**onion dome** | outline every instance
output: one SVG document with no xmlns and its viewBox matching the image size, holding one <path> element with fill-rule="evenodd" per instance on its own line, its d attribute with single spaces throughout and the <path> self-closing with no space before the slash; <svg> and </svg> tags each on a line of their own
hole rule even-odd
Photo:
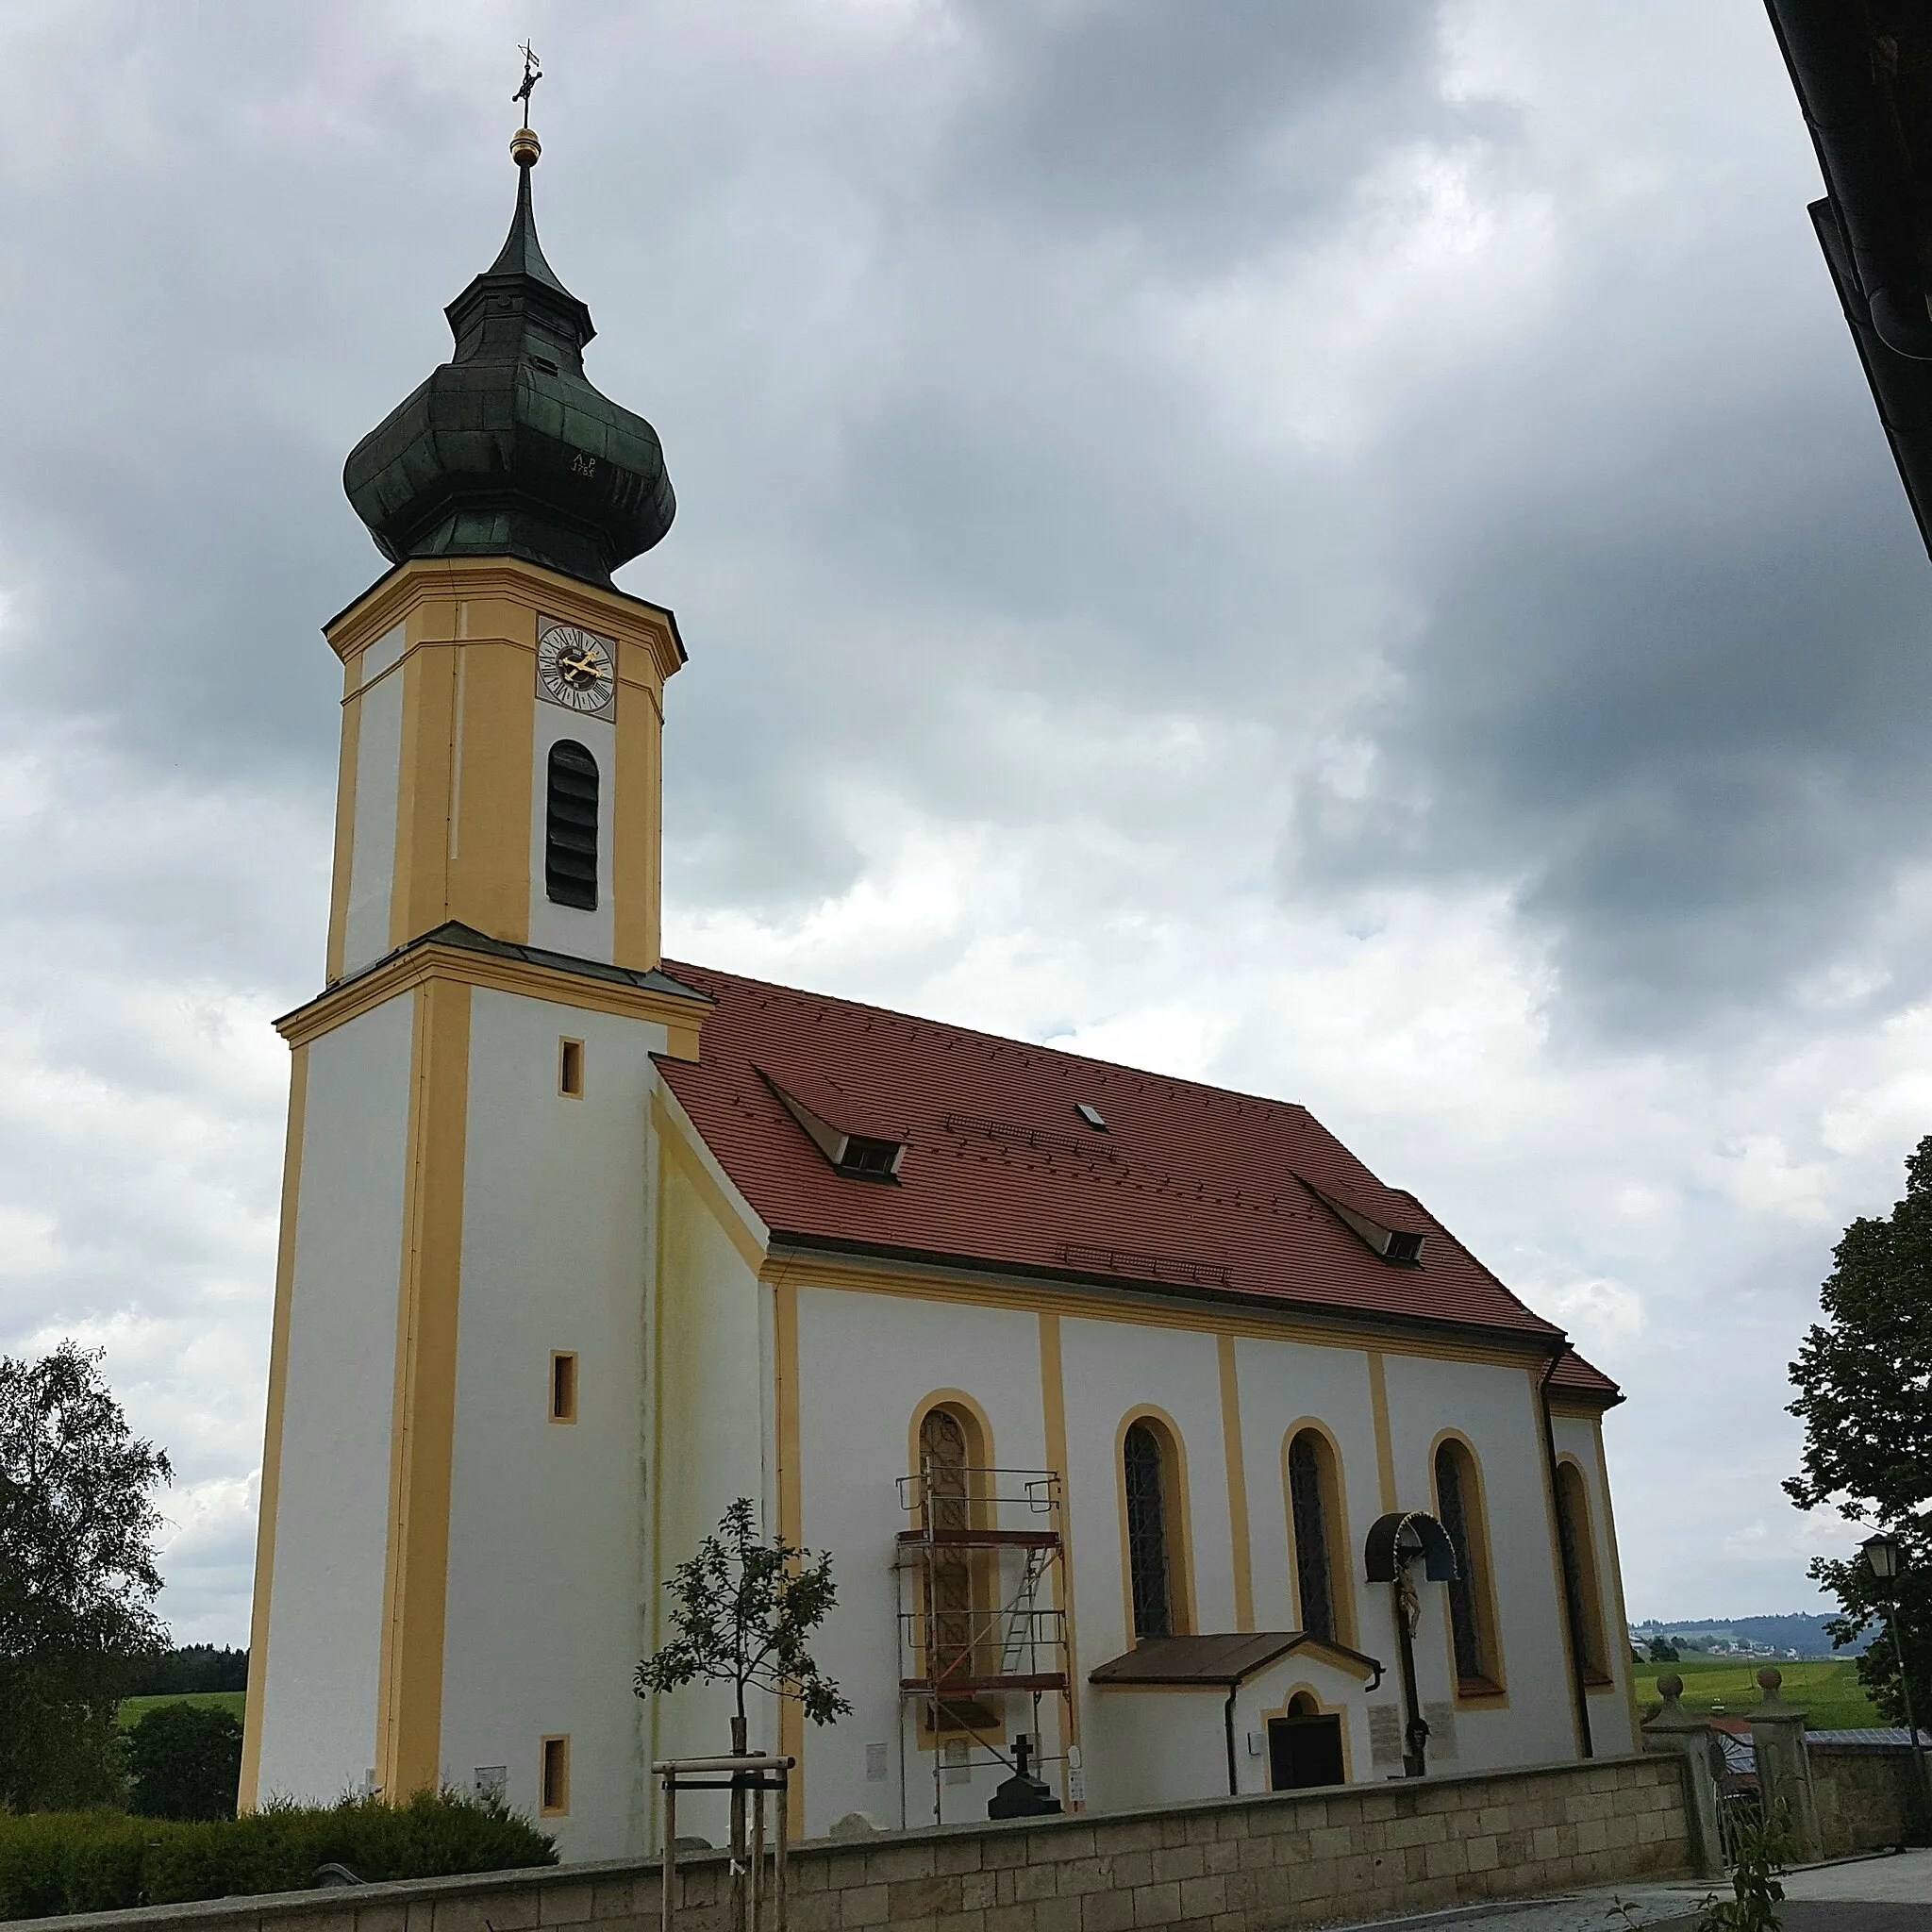
<svg viewBox="0 0 1932 1932">
<path fill-rule="evenodd" d="M 582 350 L 594 334 L 589 308 L 562 286 L 541 252 L 532 209 L 531 171 L 540 152 L 536 137 L 525 127 L 511 143 L 520 176 L 515 215 L 501 252 L 445 309 L 455 339 L 455 355 L 355 447 L 344 467 L 344 491 L 387 558 L 516 555 L 592 584 L 609 585 L 611 571 L 661 541 L 676 507 L 658 435 L 647 421 L 603 396 L 583 375 Z"/>
</svg>

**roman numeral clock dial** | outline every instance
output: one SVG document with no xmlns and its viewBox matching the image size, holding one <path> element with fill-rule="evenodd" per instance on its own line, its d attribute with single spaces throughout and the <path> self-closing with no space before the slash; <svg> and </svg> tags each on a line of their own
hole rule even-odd
<svg viewBox="0 0 1932 1932">
<path fill-rule="evenodd" d="M 586 715 L 608 710 L 614 699 L 614 665 L 609 641 L 572 625 L 552 625 L 541 631 L 538 648 L 538 674 L 542 695 L 559 706 Z"/>
</svg>

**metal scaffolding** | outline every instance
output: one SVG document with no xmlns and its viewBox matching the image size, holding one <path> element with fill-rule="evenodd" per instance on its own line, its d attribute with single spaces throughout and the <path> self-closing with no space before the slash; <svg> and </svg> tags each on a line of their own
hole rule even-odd
<svg viewBox="0 0 1932 1932">
<path fill-rule="evenodd" d="M 900 1531 L 895 1551 L 902 1709 L 911 1708 L 919 1743 L 932 1757 L 933 1820 L 941 1824 L 947 1776 L 991 1763 L 1016 1767 L 1008 1737 L 1026 1734 L 1035 1765 L 1063 1764 L 1074 1729 L 1064 1610 L 1063 1491 L 1058 1471 L 969 1467 L 926 1456 L 917 1475 L 898 1479 L 900 1502 L 913 1526 Z M 1042 1698 L 1058 1698 L 1052 1750 L 1041 1730 Z M 1011 1724 L 1008 1699 L 1029 1700 L 1028 1722 Z"/>
</svg>

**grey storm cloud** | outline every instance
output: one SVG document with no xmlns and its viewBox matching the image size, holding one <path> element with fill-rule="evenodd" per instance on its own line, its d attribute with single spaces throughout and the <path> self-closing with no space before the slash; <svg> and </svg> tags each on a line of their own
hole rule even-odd
<svg viewBox="0 0 1932 1932">
<path fill-rule="evenodd" d="M 1900 867 L 1920 850 L 1928 786 L 1919 724 L 1932 697 L 1928 570 L 1803 212 L 1807 158 L 1797 123 L 1757 183 L 1710 178 L 1677 229 L 1607 225 L 1582 242 L 1574 283 L 1535 339 L 1496 368 L 1469 362 L 1378 453 L 1403 481 L 1381 564 L 1426 615 L 1392 655 L 1400 687 L 1370 725 L 1410 801 L 1329 820 L 1336 836 L 1304 841 L 1305 882 L 1469 871 L 1517 880 L 1523 912 L 1555 937 L 1575 1023 L 1671 1041 L 1788 1001 L 1795 986 L 1886 912 Z M 1874 999 L 1890 1009 L 1924 995 L 1924 964 L 1904 958 Z"/>
<path fill-rule="evenodd" d="M 549 259 L 597 317 L 588 373 L 661 431 L 681 512 L 624 587 L 676 608 L 692 660 L 669 691 L 666 873 L 673 927 L 745 948 L 721 965 L 841 963 L 838 991 L 947 1010 L 1320 1103 L 1530 1293 L 1583 1312 L 1680 1467 L 1702 1414 L 1740 1441 L 1724 1507 L 1772 1509 L 1790 1442 L 1737 1391 L 1700 1409 L 1694 1346 L 1752 1296 L 1752 1358 L 1772 1391 L 1845 1208 L 1887 1198 L 1913 1102 L 1890 1094 L 1891 1035 L 1926 991 L 1923 869 L 1931 586 L 1803 212 L 1816 175 L 1757 2 L 1506 0 L 666 0 L 158 8 L 78 0 L 20 28 L 0 257 L 0 1346 L 84 1328 L 183 1470 L 182 1627 L 236 1635 L 259 1407 L 285 1062 L 266 1021 L 314 992 L 325 914 L 340 675 L 318 628 L 384 567 L 340 492 L 345 452 L 449 352 L 441 308 L 493 255 L 509 214 L 515 42 L 540 47 L 538 214 Z M 1824 1047 L 1837 1060 L 1802 1101 L 1746 1074 Z M 1694 1567 L 1721 1540 L 1700 1516 L 1671 1547 Z M 1518 1140 L 1466 1113 L 1507 1089 Z M 1640 1497 L 1666 1491 L 1661 1449 L 1631 1464 Z M 1643 1305 L 1679 1311 L 1682 1335 L 1645 1340 Z M 1795 1540 L 1761 1573 L 1799 1590 Z"/>
</svg>

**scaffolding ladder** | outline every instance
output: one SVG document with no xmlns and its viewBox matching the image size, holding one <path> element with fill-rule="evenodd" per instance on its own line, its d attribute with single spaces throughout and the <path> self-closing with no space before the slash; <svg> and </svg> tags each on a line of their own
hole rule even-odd
<svg viewBox="0 0 1932 1932">
<path fill-rule="evenodd" d="M 911 1714 L 920 1747 L 930 1748 L 934 1824 L 945 1824 L 945 1791 L 952 1775 L 993 1763 L 1013 1767 L 1010 1739 L 1023 1730 L 1031 1738 L 1033 1765 L 1066 1767 L 1074 1721 L 1066 1633 L 1062 1479 L 1058 1470 L 937 1466 L 924 1458 L 918 1475 L 899 1478 L 900 1504 L 912 1524 L 899 1533 L 893 1558 L 897 1577 L 903 1763 L 905 1713 Z M 1041 1734 L 1042 1703 L 1057 1698 L 1054 1749 Z M 1025 1700 L 1026 1721 L 1011 1723 L 1009 1699 Z"/>
</svg>

